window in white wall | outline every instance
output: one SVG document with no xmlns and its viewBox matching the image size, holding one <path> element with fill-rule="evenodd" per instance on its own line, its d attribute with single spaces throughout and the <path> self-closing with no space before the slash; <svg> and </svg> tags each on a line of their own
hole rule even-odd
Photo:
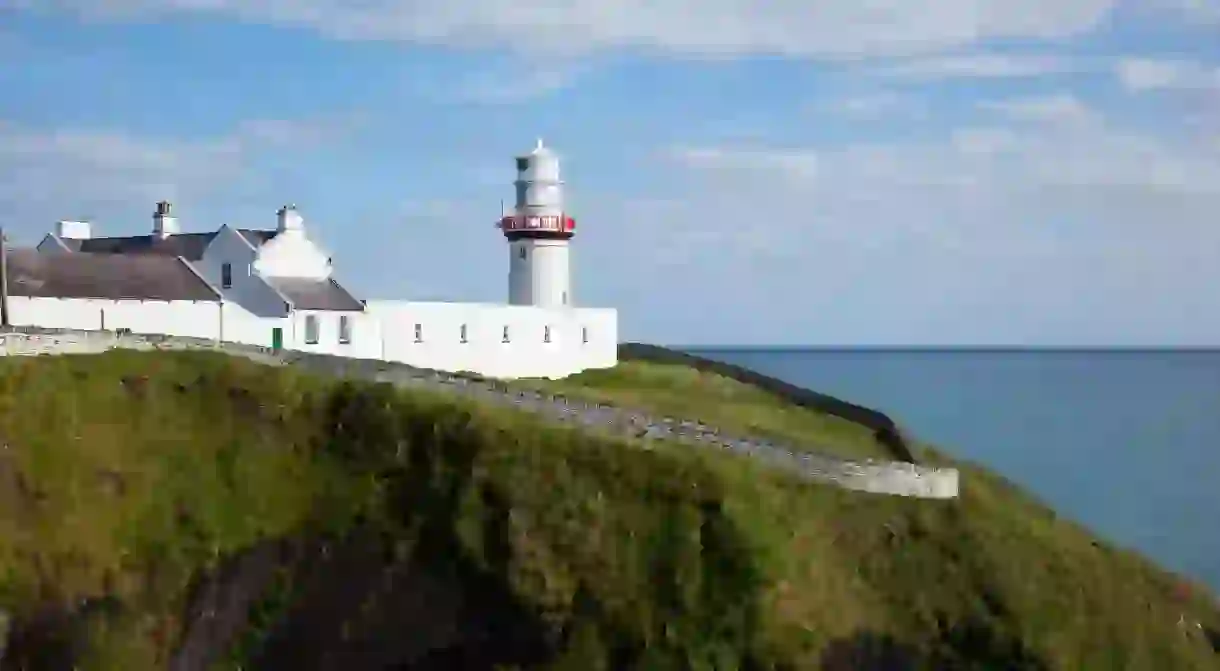
<svg viewBox="0 0 1220 671">
<path fill-rule="evenodd" d="M 423 335 L 422 324 L 416 323 L 414 326 L 414 342 L 419 343 L 423 343 Z"/>
<path fill-rule="evenodd" d="M 582 343 L 589 343 L 588 331 L 588 327 L 582 327 Z"/>
<path fill-rule="evenodd" d="M 339 316 L 339 344 L 351 344 L 351 325 L 350 316 L 344 315 Z"/>
<path fill-rule="evenodd" d="M 562 294 L 562 304 L 567 305 L 568 303 L 568 294 L 565 290 Z"/>
<path fill-rule="evenodd" d="M 318 319 L 316 315 L 306 315 L 305 320 L 305 344 L 317 344 L 319 341 L 319 330 Z"/>
<path fill-rule="evenodd" d="M 551 327 L 548 325 L 544 327 L 543 342 L 548 343 L 552 342 L 551 333 Z"/>
<path fill-rule="evenodd" d="M 509 343 L 510 339 L 509 326 L 505 325 L 502 330 L 502 343 Z"/>
<path fill-rule="evenodd" d="M 232 265 L 229 263 L 223 263 L 221 271 L 222 278 L 221 279 L 222 288 L 228 289 L 232 287 Z"/>
<path fill-rule="evenodd" d="M 527 256 L 527 252 L 526 247 L 523 245 L 519 247 L 519 259 L 525 260 Z"/>
<path fill-rule="evenodd" d="M 460 327 L 460 343 L 468 343 L 468 329 L 466 324 L 462 324 Z"/>
</svg>

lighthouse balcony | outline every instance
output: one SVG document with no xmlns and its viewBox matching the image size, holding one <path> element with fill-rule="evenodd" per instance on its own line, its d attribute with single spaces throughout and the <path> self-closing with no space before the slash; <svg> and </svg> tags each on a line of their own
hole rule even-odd
<svg viewBox="0 0 1220 671">
<path fill-rule="evenodd" d="M 498 227 L 507 234 L 512 233 L 546 233 L 571 234 L 575 227 L 575 219 L 564 215 L 510 215 L 502 218 L 498 223 Z"/>
</svg>

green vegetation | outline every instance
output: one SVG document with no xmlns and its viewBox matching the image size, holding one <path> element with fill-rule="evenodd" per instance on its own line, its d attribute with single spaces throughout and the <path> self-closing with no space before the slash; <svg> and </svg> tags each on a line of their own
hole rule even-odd
<svg viewBox="0 0 1220 671">
<path fill-rule="evenodd" d="M 1216 669 L 1220 660 L 1205 634 L 1220 629 L 1215 601 L 1139 557 L 1102 543 L 997 477 L 964 464 L 962 499 L 948 502 L 865 495 L 805 483 L 742 458 L 676 445 L 648 446 L 590 436 L 525 415 L 372 384 L 330 381 L 213 354 L 112 352 L 104 355 L 0 361 L 0 606 L 14 617 L 6 662 L 16 668 L 163 669 L 184 640 L 199 640 L 213 668 L 378 668 L 391 659 L 414 659 L 410 668 L 687 669 L 824 669 L 917 668 L 940 669 Z M 869 453 L 868 434 L 729 381 L 654 364 L 627 364 L 620 369 L 544 386 L 716 422 Z M 214 634 L 193 606 L 206 585 L 238 591 L 244 561 L 259 554 L 275 560 L 230 635 Z"/>
<path fill-rule="evenodd" d="M 795 448 L 852 458 L 893 459 L 894 455 L 878 442 L 871 431 L 847 420 L 795 406 L 769 392 L 716 373 L 702 373 L 686 366 L 628 359 L 612 369 L 587 371 L 563 380 L 525 380 L 513 382 L 514 387 L 528 388 L 645 412 L 651 415 L 702 421 L 734 435 L 759 437 Z"/>
</svg>

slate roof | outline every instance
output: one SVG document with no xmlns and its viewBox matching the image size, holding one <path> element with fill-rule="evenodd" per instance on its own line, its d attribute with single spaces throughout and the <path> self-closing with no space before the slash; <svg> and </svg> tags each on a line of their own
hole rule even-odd
<svg viewBox="0 0 1220 671">
<path fill-rule="evenodd" d="M 217 233 L 186 233 L 170 235 L 164 239 L 151 235 L 120 237 L 102 237 L 71 241 L 70 249 L 84 253 L 103 254 L 179 256 L 189 260 L 201 260 L 204 251 L 216 234 Z"/>
<path fill-rule="evenodd" d="M 196 274 L 183 259 L 157 253 L 132 255 L 84 253 L 76 254 L 43 254 L 34 249 L 11 249 L 7 251 L 6 268 L 9 295 L 29 297 L 161 300 L 220 301 L 220 294 Z"/>
<path fill-rule="evenodd" d="M 363 311 L 364 305 L 333 279 L 320 280 L 297 278 L 275 278 L 269 277 L 265 280 L 286 297 L 295 309 L 339 311 Z"/>
<path fill-rule="evenodd" d="M 60 239 L 70 251 L 86 253 L 134 255 L 147 254 L 169 256 L 179 256 L 191 261 L 201 260 L 206 248 L 216 236 L 218 232 L 184 233 L 173 234 L 165 238 L 152 235 L 113 237 L 97 237 L 83 240 L 69 239 Z M 234 229 L 252 245 L 257 248 L 276 236 L 278 230 Z"/>
</svg>

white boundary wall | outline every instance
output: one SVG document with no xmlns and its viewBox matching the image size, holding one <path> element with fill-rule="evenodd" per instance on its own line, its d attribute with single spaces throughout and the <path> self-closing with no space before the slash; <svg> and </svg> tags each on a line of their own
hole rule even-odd
<svg viewBox="0 0 1220 671">
<path fill-rule="evenodd" d="M 15 326 L 81 330 L 108 330 L 129 329 L 132 333 L 157 334 L 215 339 L 220 337 L 221 304 L 214 301 L 151 301 L 129 300 L 73 299 L 10 296 L 9 301 L 10 323 Z"/>
<path fill-rule="evenodd" d="M 368 301 L 367 309 L 382 330 L 382 360 L 447 371 L 466 371 L 499 378 L 541 377 L 560 378 L 588 369 L 613 367 L 617 362 L 617 313 L 614 309 L 568 308 L 546 308 L 502 305 L 425 302 Z"/>
<path fill-rule="evenodd" d="M 472 372 L 489 377 L 510 378 L 541 377 L 560 378 L 588 369 L 613 367 L 617 362 L 617 313 L 614 309 L 564 308 L 433 302 L 369 301 L 365 312 L 294 311 L 286 317 L 260 317 L 231 302 L 35 298 L 9 297 L 10 322 L 13 326 L 90 331 L 128 330 L 132 333 L 175 336 L 271 347 L 274 329 L 281 329 L 283 349 L 361 359 L 375 359 L 449 372 Z M 318 326 L 316 343 L 306 341 L 306 322 L 312 318 Z M 350 342 L 340 342 L 340 319 L 348 319 Z"/>
</svg>

